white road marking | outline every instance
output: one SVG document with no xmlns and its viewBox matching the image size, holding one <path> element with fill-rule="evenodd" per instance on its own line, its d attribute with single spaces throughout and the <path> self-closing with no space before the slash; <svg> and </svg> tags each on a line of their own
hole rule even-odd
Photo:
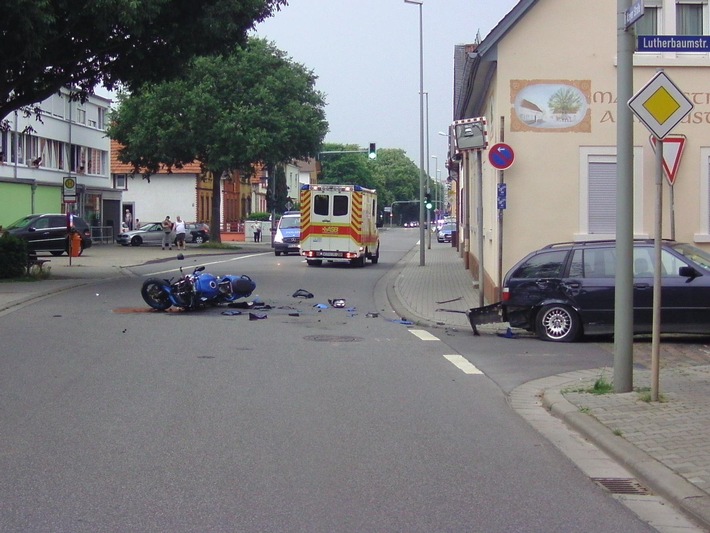
<svg viewBox="0 0 710 533">
<path fill-rule="evenodd" d="M 440 340 L 439 338 L 424 330 L 412 329 L 411 328 L 410 332 L 416 336 L 421 340 L 430 341 L 436 341 Z"/>
<path fill-rule="evenodd" d="M 467 374 L 477 374 L 481 375 L 484 373 L 481 371 L 462 356 L 457 354 L 444 354 L 444 357 L 462 371 Z"/>
<path fill-rule="evenodd" d="M 198 265 L 205 266 L 226 263 L 255 257 L 268 254 L 267 253 L 259 253 L 244 255 L 240 255 L 227 259 L 215 261 L 207 262 L 201 262 L 194 264 L 193 268 Z M 142 275 L 145 277 L 163 274 L 174 272 L 179 272 L 179 267 L 177 268 L 155 272 Z M 191 256 L 186 256 L 185 259 L 197 259 L 201 256 L 197 255 Z M 183 266 L 184 271 L 188 273 L 190 266 Z"/>
</svg>

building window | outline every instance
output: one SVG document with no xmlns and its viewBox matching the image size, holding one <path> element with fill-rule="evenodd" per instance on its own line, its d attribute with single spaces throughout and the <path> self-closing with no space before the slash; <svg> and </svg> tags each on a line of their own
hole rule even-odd
<svg viewBox="0 0 710 533">
<path fill-rule="evenodd" d="M 616 161 L 590 161 L 588 177 L 588 203 L 589 221 L 588 234 L 614 234 L 616 226 Z"/>
<path fill-rule="evenodd" d="M 635 30 L 637 35 L 659 35 L 659 30 L 662 10 L 660 4 L 650 4 L 647 2 L 644 8 L 644 14 L 635 24 Z"/>
<path fill-rule="evenodd" d="M 707 25 L 705 21 L 707 9 L 707 0 L 678 0 L 676 4 L 676 31 L 677 35 L 702 35 L 707 34 Z"/>
<path fill-rule="evenodd" d="M 117 189 L 123 190 L 127 190 L 127 175 L 125 174 L 118 174 L 114 175 L 114 188 Z"/>
<path fill-rule="evenodd" d="M 707 243 L 710 242 L 710 148 L 700 148 L 700 155 L 701 160 L 700 169 L 700 177 L 699 212 L 700 216 L 698 232 L 695 233 L 694 238 L 695 242 Z"/>
<path fill-rule="evenodd" d="M 579 240 L 614 238 L 616 231 L 616 176 L 617 170 L 616 147 L 580 147 L 579 228 L 575 238 Z M 634 233 L 637 238 L 648 237 L 643 231 L 643 159 L 643 148 L 635 146 L 633 155 L 634 167 L 633 200 L 634 204 L 633 221 Z"/>
</svg>

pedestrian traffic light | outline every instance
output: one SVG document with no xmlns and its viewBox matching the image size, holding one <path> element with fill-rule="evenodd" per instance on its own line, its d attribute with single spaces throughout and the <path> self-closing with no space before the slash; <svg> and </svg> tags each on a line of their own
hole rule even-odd
<svg viewBox="0 0 710 533">
<path fill-rule="evenodd" d="M 430 210 L 432 208 L 431 195 L 430 193 L 426 193 L 425 196 L 425 206 L 427 210 Z"/>
<path fill-rule="evenodd" d="M 376 143 L 370 143 L 369 146 L 369 150 L 368 157 L 373 160 L 377 158 L 376 149 Z"/>
</svg>

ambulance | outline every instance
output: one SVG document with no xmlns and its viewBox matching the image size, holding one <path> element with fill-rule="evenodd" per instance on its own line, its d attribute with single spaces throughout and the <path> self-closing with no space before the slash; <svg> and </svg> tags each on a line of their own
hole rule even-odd
<svg viewBox="0 0 710 533">
<path fill-rule="evenodd" d="M 379 259 L 379 240 L 377 220 L 377 191 L 356 185 L 319 184 L 321 185 L 302 185 L 300 192 L 301 220 L 301 253 L 306 259 L 308 265 L 320 265 L 324 261 L 347 261 L 356 266 L 364 266 L 368 259 L 375 265 Z"/>
</svg>

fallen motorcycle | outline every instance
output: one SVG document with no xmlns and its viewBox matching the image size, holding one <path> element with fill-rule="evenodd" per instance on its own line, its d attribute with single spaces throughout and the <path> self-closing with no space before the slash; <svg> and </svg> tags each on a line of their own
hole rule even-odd
<svg viewBox="0 0 710 533">
<path fill-rule="evenodd" d="M 194 310 L 209 304 L 214 305 L 228 303 L 250 296 L 255 289 L 256 285 L 250 277 L 246 275 L 237 276 L 233 275 L 227 275 L 220 277 L 204 272 L 205 266 L 198 266 L 189 274 L 184 273 L 180 266 L 180 277 L 175 281 L 167 279 L 150 278 L 143 283 L 141 293 L 144 300 L 151 308 L 162 311 L 174 306 L 187 310 Z"/>
</svg>

